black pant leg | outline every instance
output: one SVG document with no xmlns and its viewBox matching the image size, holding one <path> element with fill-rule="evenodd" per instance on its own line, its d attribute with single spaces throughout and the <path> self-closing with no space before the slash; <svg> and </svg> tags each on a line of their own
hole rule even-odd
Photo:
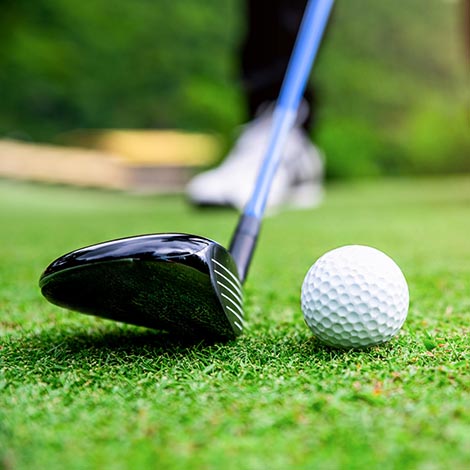
<svg viewBox="0 0 470 470">
<path fill-rule="evenodd" d="M 246 96 L 248 111 L 251 119 L 260 105 L 266 102 L 273 101 L 277 98 L 298 31 L 307 0 L 247 0 L 245 5 L 246 25 L 246 34 L 241 50 L 241 68 L 243 88 Z M 305 124 L 307 128 L 311 125 L 313 105 L 311 92 L 308 87 L 304 95 L 310 106 L 310 113 Z"/>
</svg>

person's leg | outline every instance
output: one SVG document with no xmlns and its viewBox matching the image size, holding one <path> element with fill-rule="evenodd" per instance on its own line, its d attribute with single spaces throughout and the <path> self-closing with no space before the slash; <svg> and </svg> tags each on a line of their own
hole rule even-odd
<svg viewBox="0 0 470 470">
<path fill-rule="evenodd" d="M 278 95 L 307 1 L 308 0 L 245 0 L 245 12 L 247 20 L 245 37 L 241 47 L 241 58 L 240 63 L 242 85 L 246 101 L 249 118 L 253 119 L 263 104 L 276 100 Z M 304 126 L 308 129 L 311 124 L 311 115 L 314 110 L 311 90 L 307 87 L 304 98 L 309 105 L 309 112 L 304 122 Z"/>
<path fill-rule="evenodd" d="M 249 119 L 233 148 L 219 167 L 196 176 L 188 185 L 187 192 L 190 201 L 199 205 L 215 205 L 232 206 L 242 210 L 250 195 L 260 163 L 263 158 L 271 129 L 272 112 L 281 87 L 306 4 L 306 0 L 246 0 L 246 36 L 240 51 L 240 61 L 242 84 L 245 94 Z M 310 140 L 308 133 L 313 107 L 311 102 L 307 105 L 302 104 L 298 121 L 290 133 L 283 151 L 283 156 L 272 185 L 268 202 L 271 207 L 283 204 L 288 204 L 298 207 L 312 207 L 320 202 L 322 193 L 323 159 Z M 307 100 L 311 93 L 306 93 Z"/>
</svg>

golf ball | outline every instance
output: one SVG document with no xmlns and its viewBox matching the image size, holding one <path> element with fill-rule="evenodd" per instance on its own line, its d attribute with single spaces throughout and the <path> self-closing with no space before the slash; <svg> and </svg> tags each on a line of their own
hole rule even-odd
<svg viewBox="0 0 470 470">
<path fill-rule="evenodd" d="M 330 346 L 347 348 L 366 347 L 386 342 L 394 336 L 402 326 L 406 318 L 409 304 L 409 292 L 405 277 L 395 262 L 381 251 L 367 246 L 353 245 L 338 248 L 328 252 L 318 259 L 309 270 L 303 282 L 301 294 L 301 305 L 306 323 L 318 339 Z"/>
</svg>

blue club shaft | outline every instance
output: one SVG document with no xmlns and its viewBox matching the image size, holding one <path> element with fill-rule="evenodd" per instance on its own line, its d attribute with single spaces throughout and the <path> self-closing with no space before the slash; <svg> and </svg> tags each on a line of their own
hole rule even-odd
<svg viewBox="0 0 470 470">
<path fill-rule="evenodd" d="M 271 185 L 280 162 L 283 148 L 287 137 L 294 124 L 298 110 L 314 60 L 317 54 L 334 0 L 310 0 L 307 5 L 299 32 L 274 111 L 272 128 L 265 156 L 251 197 L 244 211 L 246 215 L 262 218 L 265 208 Z"/>
<path fill-rule="evenodd" d="M 229 249 L 237 265 L 241 282 L 245 280 L 260 228 L 261 220 L 264 214 L 269 193 L 273 180 L 280 162 L 283 148 L 289 133 L 294 125 L 298 110 L 314 60 L 317 54 L 328 20 L 334 0 L 309 0 L 307 4 L 291 57 L 275 108 L 269 140 L 263 161 L 259 171 L 252 195 L 246 206 L 240 219 Z"/>
</svg>

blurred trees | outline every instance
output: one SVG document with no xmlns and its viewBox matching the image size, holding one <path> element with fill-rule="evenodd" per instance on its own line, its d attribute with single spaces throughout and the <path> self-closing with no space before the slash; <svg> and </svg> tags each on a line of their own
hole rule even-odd
<svg viewBox="0 0 470 470">
<path fill-rule="evenodd" d="M 322 98 L 321 117 L 316 139 L 327 151 L 330 175 L 342 175 L 397 173 L 408 171 L 433 172 L 470 170 L 470 146 L 469 95 L 470 77 L 464 63 L 465 38 L 462 17 L 463 9 L 456 1 L 430 0 L 408 0 L 404 3 L 370 0 L 357 0 L 353 2 L 337 2 L 333 23 L 315 73 Z"/>
<path fill-rule="evenodd" d="M 0 127 L 2 134 L 23 134 L 34 139 L 51 139 L 58 132 L 74 128 L 132 127 L 173 127 L 220 128 L 220 123 L 234 125 L 238 119 L 233 108 L 239 108 L 237 92 L 233 85 L 233 49 L 238 40 L 236 28 L 238 11 L 235 1 L 203 0 L 137 0 L 132 2 L 101 0 L 77 3 L 73 0 L 11 0 L 3 9 L 0 19 L 0 88 L 2 96 Z"/>
<path fill-rule="evenodd" d="M 77 2 L 73 0 L 3 0 L 0 18 L 0 135 L 35 140 L 53 140 L 58 133 L 77 128 L 150 128 L 173 127 L 198 130 L 213 130 L 227 136 L 244 118 L 243 99 L 237 82 L 237 49 L 243 30 L 243 2 L 239 0 L 154 0 Z M 327 154 L 329 173 L 332 177 L 412 172 L 470 171 L 470 132 L 468 118 L 468 77 L 465 73 L 463 28 L 456 3 L 448 0 L 408 0 L 404 4 L 382 0 L 338 1 L 313 76 L 314 88 L 319 97 L 319 119 L 313 136 Z"/>
</svg>

